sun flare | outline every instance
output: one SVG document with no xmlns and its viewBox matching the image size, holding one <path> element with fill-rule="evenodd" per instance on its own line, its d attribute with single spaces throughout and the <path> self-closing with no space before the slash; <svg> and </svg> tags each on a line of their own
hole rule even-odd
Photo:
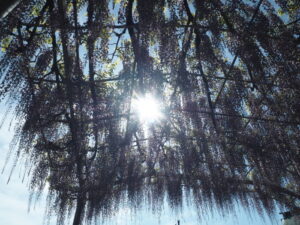
<svg viewBox="0 0 300 225">
<path fill-rule="evenodd" d="M 141 122 L 150 123 L 157 121 L 163 118 L 163 114 L 161 111 L 161 106 L 159 102 L 151 95 L 150 94 L 146 94 L 145 96 L 134 98 L 132 104 L 133 102 L 133 108 L 137 115 L 138 115 L 139 119 Z"/>
</svg>

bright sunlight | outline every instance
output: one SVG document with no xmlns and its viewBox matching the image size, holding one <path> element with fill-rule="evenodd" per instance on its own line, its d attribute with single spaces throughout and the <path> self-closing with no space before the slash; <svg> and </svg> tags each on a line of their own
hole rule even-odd
<svg viewBox="0 0 300 225">
<path fill-rule="evenodd" d="M 151 95 L 149 94 L 147 94 L 141 97 L 134 98 L 132 103 L 134 111 L 136 112 L 141 122 L 148 123 L 152 123 L 159 120 L 163 118 L 163 114 L 161 111 L 161 106 L 159 102 Z"/>
</svg>

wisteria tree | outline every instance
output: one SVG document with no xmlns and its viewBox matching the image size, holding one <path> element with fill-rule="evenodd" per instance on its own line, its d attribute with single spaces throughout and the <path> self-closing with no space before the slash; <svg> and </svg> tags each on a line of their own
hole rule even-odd
<svg viewBox="0 0 300 225">
<path fill-rule="evenodd" d="M 171 207 L 181 207 L 184 196 L 189 196 L 202 214 L 214 208 L 224 211 L 233 210 L 235 201 L 247 208 L 252 208 L 272 214 L 277 206 L 296 211 L 300 209 L 300 54 L 300 6 L 297 0 L 201 1 L 192 0 L 22 0 L 11 13 L 1 20 L 0 29 L 1 52 L 0 57 L 0 97 L 12 108 L 18 122 L 14 141 L 17 148 L 13 150 L 19 160 L 23 159 L 30 179 L 30 192 L 39 194 L 47 186 L 49 211 L 58 214 L 58 224 L 63 224 L 68 214 L 74 215 L 73 225 L 80 225 L 84 220 L 90 222 L 100 216 L 107 218 L 125 201 L 129 201 L 132 207 L 139 207 L 142 201 L 158 210 L 166 196 Z M 159 104 L 159 112 L 147 107 L 147 98 Z M 146 119 L 140 116 L 141 107 L 149 110 Z"/>
</svg>

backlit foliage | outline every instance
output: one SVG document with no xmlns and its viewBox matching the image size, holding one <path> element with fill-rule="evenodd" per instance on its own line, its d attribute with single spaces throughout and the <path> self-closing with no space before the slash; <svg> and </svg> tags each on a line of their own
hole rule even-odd
<svg viewBox="0 0 300 225">
<path fill-rule="evenodd" d="M 63 223 L 68 213 L 74 212 L 73 224 L 78 225 L 85 219 L 90 222 L 98 216 L 108 217 L 125 201 L 129 201 L 132 207 L 139 207 L 142 200 L 156 208 L 163 203 L 165 194 L 171 207 L 180 207 L 184 193 L 188 193 L 199 209 L 199 213 L 205 213 L 215 207 L 224 211 L 232 210 L 236 201 L 246 207 L 273 213 L 275 205 L 298 210 L 300 197 L 300 110 L 299 3 L 289 0 L 224 1 L 172 0 L 24 0 L 0 23 L 0 41 L 2 52 L 0 56 L 1 87 L 0 96 L 12 106 L 19 122 L 14 142 L 19 143 L 16 156 L 26 158 L 26 168 L 31 180 L 31 192 L 41 191 L 48 185 L 48 204 L 50 212 L 57 212 L 59 225 Z M 164 119 L 146 128 L 142 126 L 132 110 L 131 101 L 135 95 L 142 95 L 150 92 L 164 107 Z"/>
</svg>

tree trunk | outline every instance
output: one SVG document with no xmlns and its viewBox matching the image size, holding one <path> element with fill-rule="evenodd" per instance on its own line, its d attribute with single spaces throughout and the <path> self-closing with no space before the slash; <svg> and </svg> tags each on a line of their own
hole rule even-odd
<svg viewBox="0 0 300 225">
<path fill-rule="evenodd" d="M 83 198 L 82 196 L 78 198 L 77 201 L 76 209 L 73 221 L 73 225 L 80 225 L 82 221 L 84 215 L 85 201 L 84 196 Z"/>
</svg>

